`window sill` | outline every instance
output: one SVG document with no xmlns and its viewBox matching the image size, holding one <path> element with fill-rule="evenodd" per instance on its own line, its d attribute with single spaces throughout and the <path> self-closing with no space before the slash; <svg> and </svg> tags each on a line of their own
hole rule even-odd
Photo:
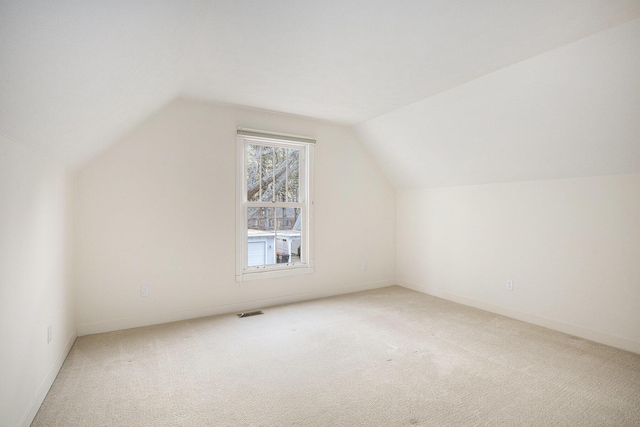
<svg viewBox="0 0 640 427">
<path fill-rule="evenodd" d="M 238 282 L 273 278 L 310 274 L 314 273 L 314 267 L 302 266 L 300 267 L 292 267 L 284 269 L 263 269 L 252 271 L 248 271 L 236 276 L 236 281 Z"/>
</svg>

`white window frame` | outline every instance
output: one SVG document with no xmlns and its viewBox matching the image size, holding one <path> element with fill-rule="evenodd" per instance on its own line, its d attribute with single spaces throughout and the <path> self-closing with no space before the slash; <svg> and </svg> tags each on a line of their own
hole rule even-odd
<svg viewBox="0 0 640 427">
<path fill-rule="evenodd" d="M 297 135 L 279 134 L 251 129 L 238 128 L 237 136 L 236 195 L 237 204 L 236 215 L 236 281 L 243 281 L 314 273 L 314 265 L 313 244 L 314 240 L 313 165 L 314 139 Z M 301 249 L 302 259 L 296 263 L 285 263 L 260 266 L 248 266 L 248 252 L 247 209 L 251 207 L 277 207 L 301 208 Z M 263 202 L 248 202 L 247 197 L 246 154 L 248 144 L 256 144 L 300 149 L 301 157 L 299 161 L 299 202 L 293 203 L 279 202 L 275 203 Z"/>
</svg>

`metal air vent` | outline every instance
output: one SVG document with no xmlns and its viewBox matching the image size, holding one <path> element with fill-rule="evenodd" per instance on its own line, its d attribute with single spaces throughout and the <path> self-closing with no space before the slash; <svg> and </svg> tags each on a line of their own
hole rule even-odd
<svg viewBox="0 0 640 427">
<path fill-rule="evenodd" d="M 236 317 L 241 318 L 253 316 L 260 315 L 264 314 L 263 311 L 258 310 L 256 311 L 246 312 L 242 313 L 238 313 Z"/>
</svg>

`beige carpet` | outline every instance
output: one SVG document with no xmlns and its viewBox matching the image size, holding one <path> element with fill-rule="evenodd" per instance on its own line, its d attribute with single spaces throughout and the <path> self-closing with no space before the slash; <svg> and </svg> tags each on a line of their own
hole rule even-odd
<svg viewBox="0 0 640 427">
<path fill-rule="evenodd" d="M 232 314 L 78 338 L 32 426 L 508 426 L 640 426 L 640 355 L 608 347 L 401 288 L 395 287 L 265 309 L 264 315 L 240 319 Z"/>
</svg>

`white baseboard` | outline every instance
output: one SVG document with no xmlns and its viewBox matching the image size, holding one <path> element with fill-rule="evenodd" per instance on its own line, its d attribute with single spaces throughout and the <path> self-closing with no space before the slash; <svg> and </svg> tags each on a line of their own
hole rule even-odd
<svg viewBox="0 0 640 427">
<path fill-rule="evenodd" d="M 307 292 L 264 299 L 259 299 L 190 310 L 160 313 L 149 315 L 107 320 L 99 322 L 78 324 L 78 336 L 88 335 L 159 324 L 183 320 L 244 311 L 308 300 L 368 290 L 395 285 L 394 279 L 377 282 L 324 289 L 317 291 Z"/>
<path fill-rule="evenodd" d="M 397 285 L 433 296 L 462 304 L 529 323 L 599 343 L 640 354 L 640 342 L 602 332 L 529 313 L 515 310 L 488 302 L 477 300 L 456 294 L 440 289 L 432 288 L 398 280 Z"/>
<path fill-rule="evenodd" d="M 61 353 L 59 355 L 40 387 L 36 395 L 33 399 L 27 411 L 18 425 L 24 427 L 29 427 L 33 421 L 35 417 L 59 372 L 64 362 L 77 338 L 77 331 L 74 331 Z"/>
</svg>

